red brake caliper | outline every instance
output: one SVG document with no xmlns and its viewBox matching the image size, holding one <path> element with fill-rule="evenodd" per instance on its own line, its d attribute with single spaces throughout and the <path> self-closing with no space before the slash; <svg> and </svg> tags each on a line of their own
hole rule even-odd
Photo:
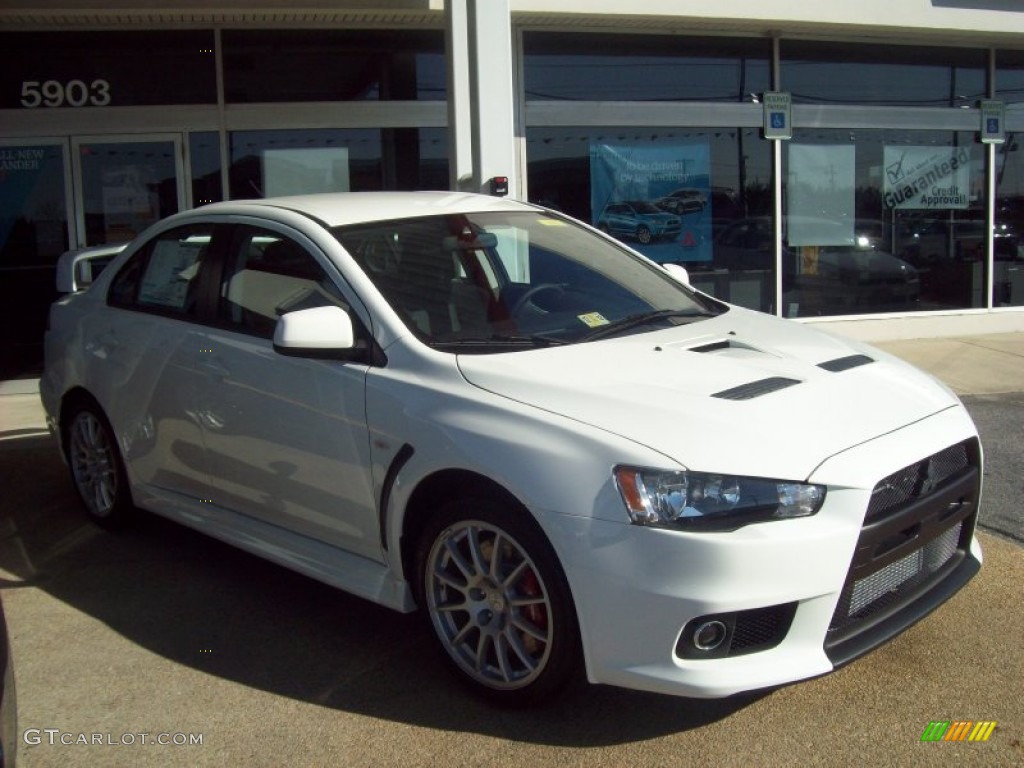
<svg viewBox="0 0 1024 768">
<path fill-rule="evenodd" d="M 523 613 L 527 619 L 539 629 L 546 630 L 548 626 L 548 618 L 546 606 L 542 604 L 524 606 Z M 524 596 L 531 597 L 541 596 L 541 588 L 536 575 L 533 570 L 529 569 L 524 574 L 520 581 L 520 588 Z M 543 642 L 524 632 L 522 638 L 524 646 L 531 654 L 540 650 Z"/>
</svg>

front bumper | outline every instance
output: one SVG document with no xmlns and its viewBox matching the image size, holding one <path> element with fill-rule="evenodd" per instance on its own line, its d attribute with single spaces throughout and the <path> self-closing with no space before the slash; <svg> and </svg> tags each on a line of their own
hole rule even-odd
<svg viewBox="0 0 1024 768">
<path fill-rule="evenodd" d="M 981 457 L 975 428 L 962 407 L 956 407 L 825 460 L 808 480 L 829 486 L 825 505 L 814 517 L 746 526 L 734 532 L 696 534 L 553 514 L 541 517 L 566 570 L 577 606 L 588 675 L 590 681 L 677 695 L 711 698 L 780 685 L 826 673 L 897 635 L 951 596 L 976 573 L 982 557 L 973 533 L 980 499 Z M 927 459 L 959 443 L 969 447 L 972 465 L 943 478 L 925 475 L 918 485 L 926 492 L 903 500 L 866 523 L 865 517 L 880 486 L 911 466 L 928 467 Z M 743 643 L 707 654 L 686 652 L 689 640 L 682 632 L 709 618 L 721 617 L 737 636 L 742 623 Z"/>
</svg>

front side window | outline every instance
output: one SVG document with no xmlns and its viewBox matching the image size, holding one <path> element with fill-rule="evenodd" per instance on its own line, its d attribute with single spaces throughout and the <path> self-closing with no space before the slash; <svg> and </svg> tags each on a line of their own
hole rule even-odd
<svg viewBox="0 0 1024 768">
<path fill-rule="evenodd" d="M 407 325 L 420 338 L 437 348 L 476 352 L 581 341 L 695 321 L 723 311 L 720 304 L 691 293 L 661 269 L 565 219 L 548 214 L 515 212 L 437 216 L 338 228 L 334 233 Z"/>
<path fill-rule="evenodd" d="M 236 234 L 222 281 L 217 312 L 219 322 L 235 330 L 266 338 L 272 338 L 278 317 L 287 312 L 332 304 L 348 308 L 334 284 L 312 255 L 296 242 L 278 233 L 245 227 Z"/>
<path fill-rule="evenodd" d="M 131 257 L 112 282 L 108 296 L 108 303 L 115 306 L 178 316 L 194 316 L 198 313 L 199 293 L 199 276 L 213 236 L 212 228 L 209 224 L 177 228 L 157 236 Z"/>
</svg>

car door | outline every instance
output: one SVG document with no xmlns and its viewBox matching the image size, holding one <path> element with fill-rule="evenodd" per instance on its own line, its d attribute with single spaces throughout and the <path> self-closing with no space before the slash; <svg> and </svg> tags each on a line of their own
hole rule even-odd
<svg viewBox="0 0 1024 768">
<path fill-rule="evenodd" d="M 115 428 L 133 481 L 158 491 L 168 491 L 195 499 L 208 498 L 210 489 L 197 400 L 199 373 L 195 364 L 197 351 L 203 342 L 200 322 L 205 311 L 201 295 L 201 282 L 217 244 L 217 228 L 209 222 L 186 224 L 155 235 L 129 258 L 113 279 L 107 295 L 107 306 L 84 331 L 91 348 L 92 384 Z"/>
<path fill-rule="evenodd" d="M 226 255 L 220 283 L 215 325 L 207 329 L 198 366 L 204 374 L 201 402 L 208 468 L 214 483 L 214 503 L 274 525 L 366 556 L 380 558 L 381 552 L 370 467 L 365 404 L 366 364 L 290 357 L 274 352 L 272 339 L 277 317 L 288 311 L 332 304 L 349 309 L 341 291 L 325 269 L 326 261 L 311 242 L 290 231 L 238 225 Z"/>
</svg>

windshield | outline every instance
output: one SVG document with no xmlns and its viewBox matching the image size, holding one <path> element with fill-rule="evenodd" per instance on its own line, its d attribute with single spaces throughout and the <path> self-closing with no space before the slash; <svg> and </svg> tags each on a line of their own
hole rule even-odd
<svg viewBox="0 0 1024 768">
<path fill-rule="evenodd" d="M 724 305 L 688 290 L 659 267 L 576 224 L 548 213 L 538 211 L 449 214 L 335 228 L 334 233 L 417 337 L 438 349 L 478 352 L 586 341 L 609 336 L 616 332 L 633 333 L 694 321 L 725 311 Z"/>
</svg>

